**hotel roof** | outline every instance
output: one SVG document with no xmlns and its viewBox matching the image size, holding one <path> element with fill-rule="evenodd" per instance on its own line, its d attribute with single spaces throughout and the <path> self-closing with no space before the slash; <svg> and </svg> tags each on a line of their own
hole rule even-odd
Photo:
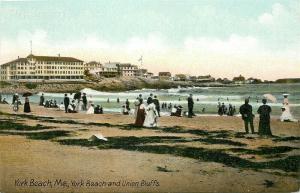
<svg viewBox="0 0 300 193">
<path fill-rule="evenodd" d="M 18 62 L 24 62 L 24 63 L 28 62 L 29 57 L 30 58 L 33 58 L 37 60 L 38 61 L 49 61 L 56 62 L 54 61 L 71 62 L 84 62 L 80 60 L 72 57 L 68 57 L 52 56 L 36 56 L 32 54 L 31 54 L 29 55 L 25 58 L 19 58 L 9 62 L 2 64 L 3 65 L 7 65 Z"/>
<path fill-rule="evenodd" d="M 54 56 L 37 56 L 30 54 L 30 55 L 26 57 L 28 58 L 33 58 L 39 61 L 57 61 L 72 62 L 83 62 L 83 61 L 72 57 L 68 57 Z"/>
<path fill-rule="evenodd" d="M 3 65 L 7 65 L 18 62 L 27 62 L 27 59 L 25 58 L 20 58 L 16 59 L 12 61 L 2 64 Z"/>
</svg>

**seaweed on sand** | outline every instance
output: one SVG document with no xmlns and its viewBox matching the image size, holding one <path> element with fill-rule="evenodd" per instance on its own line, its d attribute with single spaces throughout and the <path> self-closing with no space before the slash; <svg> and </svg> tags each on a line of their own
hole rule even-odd
<svg viewBox="0 0 300 193">
<path fill-rule="evenodd" d="M 196 141 L 203 142 L 206 144 L 222 144 L 226 145 L 239 146 L 246 146 L 246 144 L 241 142 L 234 141 L 225 139 L 220 139 L 209 137 L 205 138 L 199 138 L 192 141 Z"/>
<path fill-rule="evenodd" d="M 279 137 L 272 140 L 276 142 L 289 141 L 300 141 L 300 137 L 290 136 L 288 137 Z"/>
<path fill-rule="evenodd" d="M 54 128 L 49 126 L 44 126 L 40 124 L 35 125 L 37 126 L 32 126 L 26 125 L 19 123 L 15 122 L 12 120 L 0 120 L 0 130 L 15 130 L 26 131 L 41 130 Z"/>
<path fill-rule="evenodd" d="M 54 131 L 50 131 L 34 132 L 4 132 L 0 132 L 0 134 L 18 135 L 20 135 L 25 136 L 30 139 L 39 140 L 48 140 L 53 139 L 59 137 L 63 137 L 70 136 L 71 132 L 70 131 L 60 130 L 52 130 Z"/>
<path fill-rule="evenodd" d="M 246 159 L 241 158 L 237 156 L 231 155 L 219 149 L 211 149 L 192 147 L 178 146 L 160 145 L 150 144 L 148 143 L 171 142 L 177 138 L 159 137 L 109 137 L 107 142 L 101 141 L 89 141 L 86 139 L 66 139 L 58 140 L 59 143 L 65 145 L 77 145 L 86 147 L 90 147 L 95 146 L 99 149 L 120 149 L 132 151 L 137 151 L 149 153 L 164 154 L 168 154 L 176 156 L 185 157 L 191 158 L 208 162 L 215 162 L 223 164 L 227 166 L 239 168 L 247 168 L 256 170 L 259 169 L 277 169 L 289 172 L 296 172 L 299 170 L 299 166 L 300 156 L 290 156 L 284 159 L 277 160 L 273 161 L 261 162 L 253 162 Z"/>
<path fill-rule="evenodd" d="M 256 149 L 252 149 L 236 148 L 231 148 L 230 151 L 235 152 L 248 154 L 263 155 L 276 154 L 285 153 L 291 151 L 295 149 L 300 149 L 298 148 L 286 146 L 278 146 L 270 147 L 264 146 Z"/>
</svg>

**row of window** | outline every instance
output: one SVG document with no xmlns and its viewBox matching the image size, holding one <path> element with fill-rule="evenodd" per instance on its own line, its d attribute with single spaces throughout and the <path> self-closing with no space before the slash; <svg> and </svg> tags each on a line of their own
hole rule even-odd
<svg viewBox="0 0 300 193">
<path fill-rule="evenodd" d="M 79 75 L 84 73 L 81 71 L 43 71 L 45 72 L 41 71 L 37 71 L 37 74 L 43 74 L 41 73 L 48 74 L 78 74 Z"/>
<path fill-rule="evenodd" d="M 70 65 L 81 65 L 84 63 L 80 62 L 69 62 L 55 61 L 50 62 L 52 61 L 38 61 L 35 63 L 40 64 L 55 64 Z"/>
<path fill-rule="evenodd" d="M 45 66 L 44 69 L 70 69 L 83 70 L 83 67 L 77 67 L 63 66 Z M 39 66 L 36 68 L 40 69 L 43 69 L 43 66 Z"/>
</svg>

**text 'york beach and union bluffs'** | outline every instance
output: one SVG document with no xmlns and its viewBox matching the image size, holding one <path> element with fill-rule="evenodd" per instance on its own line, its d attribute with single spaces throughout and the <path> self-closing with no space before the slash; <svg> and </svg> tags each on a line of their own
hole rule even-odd
<svg viewBox="0 0 300 193">
<path fill-rule="evenodd" d="M 160 185 L 159 181 L 155 179 L 149 180 L 136 180 L 138 181 L 130 180 L 111 180 L 113 181 L 105 180 L 93 180 L 89 179 L 85 180 L 82 179 L 76 180 L 50 179 L 43 180 L 33 179 L 15 179 L 15 187 L 34 187 L 55 188 L 80 188 L 85 187 L 89 188 L 98 187 L 102 188 L 117 187 L 159 187 Z"/>
</svg>

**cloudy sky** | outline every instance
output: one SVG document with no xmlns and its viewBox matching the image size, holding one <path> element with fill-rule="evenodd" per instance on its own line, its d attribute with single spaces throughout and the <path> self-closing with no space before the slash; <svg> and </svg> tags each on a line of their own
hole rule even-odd
<svg viewBox="0 0 300 193">
<path fill-rule="evenodd" d="M 272 80 L 280 78 L 300 77 L 300 0 L 167 0 L 134 0 L 70 1 L 63 0 L 41 1 L 22 1 L 0 0 L 0 63 L 2 64 L 18 57 L 26 57 L 30 52 L 30 39 L 33 43 L 33 54 L 40 55 L 54 55 L 71 56 L 87 61 L 95 60 L 104 63 L 110 61 L 130 62 L 139 65 L 138 59 L 142 54 L 144 59 L 143 67 L 148 68 L 151 72 L 168 71 L 175 73 L 185 73 L 195 75 L 211 74 L 215 77 L 232 77 L 241 74 L 247 77 L 255 77 Z"/>
</svg>

